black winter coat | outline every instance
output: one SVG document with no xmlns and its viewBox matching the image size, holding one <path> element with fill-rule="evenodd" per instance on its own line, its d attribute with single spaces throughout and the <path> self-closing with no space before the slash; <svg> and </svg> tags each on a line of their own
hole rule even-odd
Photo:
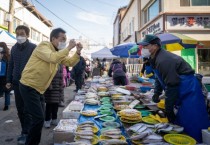
<svg viewBox="0 0 210 145">
<path fill-rule="evenodd" d="M 12 48 L 11 50 L 11 54 L 9 62 L 7 78 L 7 81 L 8 83 L 19 84 L 19 81 L 21 77 L 21 74 L 31 55 L 36 46 L 36 45 L 32 43 L 27 40 L 25 43 L 21 44 L 16 43 Z"/>
<path fill-rule="evenodd" d="M 60 64 L 57 72 L 51 83 L 51 84 L 44 94 L 45 98 L 45 102 L 50 104 L 51 103 L 60 103 L 58 102 L 63 101 L 64 97 L 63 79 L 63 72 L 62 65 L 61 66 Z"/>
</svg>

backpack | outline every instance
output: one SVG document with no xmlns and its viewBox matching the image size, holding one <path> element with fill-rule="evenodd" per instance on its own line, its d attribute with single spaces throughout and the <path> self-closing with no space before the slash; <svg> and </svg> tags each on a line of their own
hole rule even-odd
<svg viewBox="0 0 210 145">
<path fill-rule="evenodd" d="M 120 73 L 124 72 L 123 69 L 123 67 L 121 63 L 116 63 L 118 64 L 113 64 L 113 65 L 112 69 L 113 73 Z"/>
</svg>

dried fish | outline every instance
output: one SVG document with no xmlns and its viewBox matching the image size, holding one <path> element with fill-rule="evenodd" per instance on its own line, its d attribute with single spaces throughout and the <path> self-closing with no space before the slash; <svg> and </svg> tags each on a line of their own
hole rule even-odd
<svg viewBox="0 0 210 145">
<path fill-rule="evenodd" d="M 145 139 L 141 142 L 146 144 L 151 143 L 156 143 L 161 141 L 162 140 L 150 139 Z"/>
<path fill-rule="evenodd" d="M 176 125 L 171 124 L 171 126 L 174 128 L 171 130 L 178 132 L 176 133 L 180 133 L 183 132 L 184 128 L 185 127 L 183 127 Z"/>
<path fill-rule="evenodd" d="M 149 134 L 153 133 L 153 130 L 149 128 L 148 128 L 142 132 L 140 133 L 145 133 Z M 137 133 L 138 133 L 138 132 L 137 131 Z"/>
<path fill-rule="evenodd" d="M 157 132 L 168 132 L 172 131 L 173 127 L 171 126 L 167 126 L 169 127 L 157 130 Z"/>
<path fill-rule="evenodd" d="M 142 127 L 137 130 L 137 131 L 139 134 L 145 131 L 147 128 L 144 124 Z"/>
<path fill-rule="evenodd" d="M 87 139 L 86 139 L 78 138 L 80 139 L 75 139 L 76 142 L 84 143 L 91 144 L 91 140 Z"/>
<path fill-rule="evenodd" d="M 118 139 L 121 138 L 121 135 L 107 135 L 105 134 L 104 136 L 114 139 Z"/>
<path fill-rule="evenodd" d="M 145 133 L 140 133 L 142 134 L 135 135 L 130 137 L 131 140 L 138 140 L 143 138 L 147 136 L 149 134 Z"/>
<path fill-rule="evenodd" d="M 65 145 L 91 145 L 91 143 L 79 142 L 80 141 L 77 142 L 65 143 Z"/>
<path fill-rule="evenodd" d="M 89 136 L 85 135 L 87 136 L 82 135 L 78 135 L 75 137 L 79 137 L 81 139 L 85 139 L 89 140 L 93 139 L 93 136 Z"/>
<path fill-rule="evenodd" d="M 112 145 L 116 144 L 121 145 L 125 145 L 123 144 L 127 145 L 127 143 L 128 142 L 117 139 L 111 139 L 109 140 L 101 141 L 103 145 Z"/>
<path fill-rule="evenodd" d="M 159 123 L 154 125 L 156 129 L 161 129 L 166 128 L 170 125 L 167 123 Z"/>
<path fill-rule="evenodd" d="M 148 135 L 145 139 L 148 140 L 162 140 L 163 139 L 162 136 L 158 135 L 153 133 L 153 134 Z"/>
<path fill-rule="evenodd" d="M 115 132 L 115 131 L 119 132 L 120 131 L 121 133 L 120 129 L 114 128 L 116 129 L 113 129 L 105 130 L 101 132 L 102 134 L 108 132 Z"/>
<path fill-rule="evenodd" d="M 94 123 L 90 121 L 86 121 L 78 125 L 86 125 L 84 124 L 94 125 Z"/>
<path fill-rule="evenodd" d="M 93 132 L 89 131 L 81 131 L 74 133 L 77 135 L 84 135 L 93 136 L 94 135 Z"/>
<path fill-rule="evenodd" d="M 136 124 L 128 128 L 130 129 L 127 130 L 130 130 L 134 132 L 138 132 L 136 131 L 138 130 L 145 124 L 141 123 L 137 123 L 139 124 Z"/>
</svg>

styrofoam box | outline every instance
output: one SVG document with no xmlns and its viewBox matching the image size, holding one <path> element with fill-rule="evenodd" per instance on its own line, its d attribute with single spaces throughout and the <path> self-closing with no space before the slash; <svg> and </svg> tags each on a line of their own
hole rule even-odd
<svg viewBox="0 0 210 145">
<path fill-rule="evenodd" d="M 69 106 L 70 104 L 63 110 L 62 114 L 64 119 L 78 119 L 80 115 L 80 113 L 83 109 L 82 107 L 81 109 L 76 111 L 72 110 L 69 110 Z"/>
<path fill-rule="evenodd" d="M 74 131 L 76 130 L 77 126 L 77 119 L 61 119 L 58 125 L 58 127 L 57 125 L 53 131 L 53 137 L 54 145 L 57 144 L 61 144 L 65 141 L 66 142 L 72 142 L 74 138 L 75 134 L 74 136 Z"/>
<path fill-rule="evenodd" d="M 84 106 L 84 104 L 79 101 L 77 101 L 73 100 L 68 106 L 70 107 L 67 109 L 71 110 L 80 111 Z"/>
<path fill-rule="evenodd" d="M 203 129 L 202 132 L 202 137 L 203 143 L 208 144 L 206 145 L 210 145 L 210 133 L 207 129 Z"/>
</svg>

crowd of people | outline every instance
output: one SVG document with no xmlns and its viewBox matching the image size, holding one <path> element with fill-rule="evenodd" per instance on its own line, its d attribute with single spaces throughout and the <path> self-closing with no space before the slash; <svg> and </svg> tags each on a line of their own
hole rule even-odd
<svg viewBox="0 0 210 145">
<path fill-rule="evenodd" d="M 58 122 L 57 118 L 58 108 L 64 101 L 64 87 L 69 86 L 72 80 L 75 82 L 76 88 L 75 92 L 81 89 L 85 82 L 85 79 L 91 76 L 91 65 L 89 60 L 80 56 L 83 45 L 79 42 L 77 43 L 74 39 L 70 40 L 69 44 L 66 44 L 66 31 L 60 28 L 52 30 L 50 37 L 50 41 L 43 41 L 37 46 L 29 41 L 30 29 L 26 26 L 20 25 L 15 29 L 17 42 L 12 48 L 10 52 L 5 42 L 0 42 L 0 96 L 5 96 L 5 105 L 3 110 L 8 110 L 10 103 L 10 91 L 14 89 L 15 102 L 21 126 L 21 135 L 17 138 L 18 144 L 35 145 L 39 144 L 41 137 L 42 127 L 50 128 L 52 124 L 56 126 Z M 177 124 L 184 127 L 186 133 L 193 137 L 199 142 L 201 142 L 201 129 L 207 128 L 210 124 L 201 85 L 195 74 L 195 72 L 187 62 L 182 58 L 161 48 L 161 41 L 157 36 L 151 35 L 146 35 L 144 39 L 138 44 L 143 46 L 141 53 L 143 58 L 143 66 L 140 75 L 155 80 L 155 85 L 154 94 L 152 98 L 156 104 L 160 101 L 159 97 L 164 90 L 166 96 L 165 103 L 165 112 L 169 122 Z M 94 67 L 92 75 L 107 75 L 113 78 L 114 85 L 127 85 L 128 81 L 125 64 L 118 59 L 113 59 L 109 66 L 105 57 L 103 60 L 96 59 L 93 63 Z M 69 53 L 75 46 L 77 49 L 76 53 L 71 57 L 68 56 Z M 69 67 L 73 68 L 69 72 Z M 96 72 L 94 74 L 94 68 Z"/>
<path fill-rule="evenodd" d="M 57 125 L 57 115 L 59 103 L 64 101 L 63 87 L 68 85 L 66 78 L 70 77 L 70 73 L 68 71 L 69 66 L 73 67 L 80 61 L 82 46 L 80 42 L 76 43 L 74 39 L 70 40 L 69 44 L 66 44 L 66 31 L 60 28 L 52 30 L 50 37 L 50 41 L 43 41 L 38 46 L 28 41 L 30 30 L 27 26 L 21 25 L 15 29 L 17 42 L 11 49 L 11 53 L 4 42 L 0 42 L 0 90 L 1 96 L 5 95 L 5 105 L 4 110 L 8 110 L 10 103 L 10 91 L 14 89 L 15 103 L 22 130 L 20 136 L 17 137 L 18 144 L 35 145 L 39 144 L 43 125 L 48 128 L 52 125 Z M 77 48 L 76 53 L 71 57 L 68 56 L 70 50 L 75 47 Z"/>
</svg>

